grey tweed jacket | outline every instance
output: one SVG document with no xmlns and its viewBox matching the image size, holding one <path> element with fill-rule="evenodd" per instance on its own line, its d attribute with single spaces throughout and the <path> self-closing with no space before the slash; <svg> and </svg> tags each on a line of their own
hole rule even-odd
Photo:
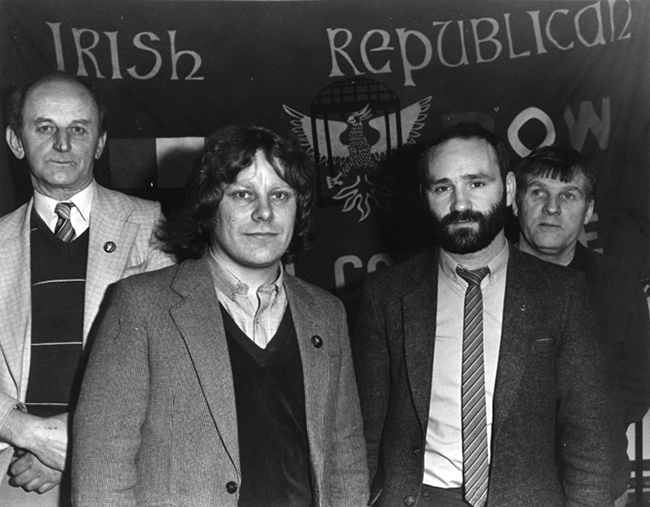
<svg viewBox="0 0 650 507">
<path fill-rule="evenodd" d="M 92 347 L 75 418 L 72 467 L 74 500 L 77 507 L 181 506 L 190 507 L 237 506 L 241 475 L 233 378 L 221 312 L 207 262 L 202 258 L 152 273 L 140 274 L 118 283 Z M 307 428 L 313 481 L 314 506 L 348 507 L 365 505 L 369 494 L 365 444 L 343 303 L 330 294 L 287 274 L 284 280 L 296 330 L 304 374 Z"/>
</svg>

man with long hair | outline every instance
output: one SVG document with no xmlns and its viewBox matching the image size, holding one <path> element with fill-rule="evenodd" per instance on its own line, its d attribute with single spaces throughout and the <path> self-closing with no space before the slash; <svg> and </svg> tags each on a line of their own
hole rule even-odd
<svg viewBox="0 0 650 507">
<path fill-rule="evenodd" d="M 367 465 L 358 398 L 343 304 L 330 294 L 290 275 L 283 269 L 282 256 L 299 252 L 307 244 L 313 198 L 313 171 L 305 155 L 293 141 L 287 141 L 269 129 L 253 125 L 236 125 L 219 130 L 209 139 L 188 181 L 186 206 L 170 221 L 161 236 L 183 262 L 179 266 L 118 284 L 92 350 L 83 385 L 74 429 L 73 490 L 77 507 L 151 505 L 268 507 L 361 506 L 367 501 Z"/>
</svg>

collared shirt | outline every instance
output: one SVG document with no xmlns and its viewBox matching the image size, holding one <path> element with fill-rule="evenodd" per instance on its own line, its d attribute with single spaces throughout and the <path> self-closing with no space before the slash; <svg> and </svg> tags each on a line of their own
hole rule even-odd
<svg viewBox="0 0 650 507">
<path fill-rule="evenodd" d="M 439 265 L 436 332 L 435 340 L 430 408 L 426 439 L 424 484 L 441 488 L 457 488 L 462 486 L 463 476 L 461 394 L 463 322 L 465 292 L 469 284 L 456 274 L 457 262 L 445 252 L 440 250 Z M 503 313 L 507 263 L 509 255 L 508 243 L 487 265 L 491 273 L 482 280 L 484 343 L 484 359 L 486 390 L 486 405 L 488 432 L 488 449 L 490 448 L 493 413 L 492 403 L 496 379 Z"/>
<path fill-rule="evenodd" d="M 65 201 L 58 201 L 42 194 L 34 190 L 34 208 L 53 233 L 59 217 L 55 211 L 56 205 L 60 202 L 71 202 L 75 205 L 71 208 L 70 221 L 77 237 L 84 233 L 89 227 L 90 214 L 95 184 L 92 183 L 69 199 Z"/>
<path fill-rule="evenodd" d="M 235 322 L 244 333 L 261 348 L 265 348 L 275 334 L 282 320 L 287 304 L 287 297 L 283 282 L 284 271 L 281 263 L 279 275 L 274 282 L 260 286 L 255 294 L 249 294 L 249 287 L 223 266 L 210 251 L 207 258 L 211 270 L 218 299 Z"/>
</svg>

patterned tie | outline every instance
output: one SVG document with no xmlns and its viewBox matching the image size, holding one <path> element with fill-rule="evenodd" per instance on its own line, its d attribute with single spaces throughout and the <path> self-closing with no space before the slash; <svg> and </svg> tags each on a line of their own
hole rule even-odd
<svg viewBox="0 0 650 507">
<path fill-rule="evenodd" d="M 65 203 L 56 203 L 55 212 L 59 216 L 55 229 L 55 235 L 64 242 L 68 242 L 73 241 L 76 235 L 70 219 L 71 209 L 75 204 L 67 202 Z"/>
<path fill-rule="evenodd" d="M 488 474 L 489 470 L 487 436 L 487 425 L 484 368 L 483 345 L 483 309 L 480 282 L 489 272 L 489 267 L 484 267 L 471 271 L 458 267 L 455 271 L 469 284 L 465 294 L 464 313 L 462 381 L 462 421 L 463 443 L 463 479 L 465 491 L 465 500 L 475 507 L 483 507 L 487 500 Z"/>
</svg>

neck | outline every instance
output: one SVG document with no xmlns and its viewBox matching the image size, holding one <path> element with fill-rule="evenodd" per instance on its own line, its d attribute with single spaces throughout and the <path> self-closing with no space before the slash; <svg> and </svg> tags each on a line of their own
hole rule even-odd
<svg viewBox="0 0 650 507">
<path fill-rule="evenodd" d="M 495 257 L 499 254 L 506 244 L 506 238 L 502 229 L 489 245 L 483 249 L 478 251 L 465 254 L 460 254 L 449 252 L 447 252 L 457 263 L 471 270 L 485 266 Z"/>
<path fill-rule="evenodd" d="M 212 253 L 214 257 L 221 266 L 241 282 L 247 285 L 249 289 L 249 294 L 255 294 L 260 286 L 274 282 L 278 278 L 280 267 L 280 260 L 269 266 L 253 268 L 237 264 L 214 251 Z"/>
<path fill-rule="evenodd" d="M 35 191 L 45 196 L 60 202 L 70 201 L 70 199 L 87 188 L 92 184 L 92 180 L 85 185 L 79 188 L 69 189 L 71 188 L 57 187 L 46 187 L 33 180 L 32 184 Z"/>
<path fill-rule="evenodd" d="M 573 259 L 575 254 L 575 244 L 569 246 L 562 250 L 542 250 L 534 248 L 527 242 L 525 240 L 523 236 L 521 235 L 516 247 L 521 251 L 529 254 L 548 262 L 564 266 L 569 265 Z"/>
</svg>

